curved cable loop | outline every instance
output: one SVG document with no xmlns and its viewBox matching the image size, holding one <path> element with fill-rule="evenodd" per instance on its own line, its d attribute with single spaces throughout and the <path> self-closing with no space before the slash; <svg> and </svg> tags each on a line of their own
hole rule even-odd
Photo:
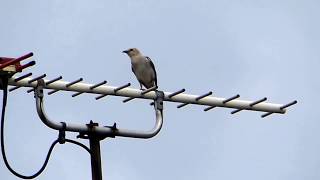
<svg viewBox="0 0 320 180">
<path fill-rule="evenodd" d="M 7 159 L 5 151 L 4 132 L 4 128 L 5 112 L 7 101 L 7 97 L 8 93 L 7 90 L 7 86 L 4 86 L 3 93 L 3 102 L 1 120 L 1 151 L 2 155 L 5 165 L 10 172 L 16 176 L 23 179 L 32 179 L 38 176 L 43 172 L 47 165 L 51 154 L 54 147 L 59 141 L 57 140 L 54 141 L 51 145 L 48 152 L 45 160 L 41 168 L 34 174 L 29 176 L 23 175 L 15 171 L 10 165 Z"/>
<path fill-rule="evenodd" d="M 10 172 L 16 176 L 23 179 L 33 179 L 39 176 L 45 169 L 47 165 L 50 158 L 52 152 L 56 144 L 61 142 L 60 136 L 54 141 L 52 143 L 48 151 L 47 155 L 43 164 L 39 170 L 35 173 L 32 175 L 23 175 L 14 170 L 10 165 L 7 158 L 5 150 L 4 131 L 5 112 L 7 103 L 8 91 L 7 86 L 7 82 L 3 82 L 7 80 L 2 79 L 2 82 L 6 83 L 4 84 L 3 85 L 3 101 L 1 119 L 1 135 L 0 133 L 1 139 L 1 152 L 5 165 Z M 85 149 L 90 155 L 91 153 L 90 149 L 83 144 L 79 142 L 69 139 L 64 139 L 65 142 L 71 143 L 79 146 Z"/>
</svg>

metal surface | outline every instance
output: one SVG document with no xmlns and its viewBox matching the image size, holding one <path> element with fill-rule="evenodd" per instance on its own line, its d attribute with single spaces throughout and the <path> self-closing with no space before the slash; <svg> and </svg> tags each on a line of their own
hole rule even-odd
<svg viewBox="0 0 320 180">
<path fill-rule="evenodd" d="M 91 155 L 91 164 L 92 176 L 92 180 L 102 180 L 102 175 L 101 158 L 100 145 L 100 141 L 99 137 L 96 137 L 93 135 L 92 134 L 90 138 L 89 136 L 89 140 Z"/>
<path fill-rule="evenodd" d="M 141 95 L 143 95 L 152 91 L 156 90 L 158 87 L 156 86 L 154 86 L 141 92 Z"/>
<path fill-rule="evenodd" d="M 243 110 L 244 109 L 238 109 L 233 111 L 232 110 L 231 114 L 234 114 L 239 112 Z"/>
<path fill-rule="evenodd" d="M 48 92 L 48 95 L 51 95 L 59 91 L 60 90 L 55 90 Z"/>
<path fill-rule="evenodd" d="M 274 113 L 270 112 L 267 112 L 269 113 L 262 114 L 261 117 L 264 118 Z"/>
<path fill-rule="evenodd" d="M 297 103 L 296 99 L 295 101 L 289 103 L 281 106 L 280 109 L 281 110 L 282 110 Z M 268 116 L 274 113 L 270 112 L 267 112 L 269 113 L 266 113 L 260 116 L 263 118 Z"/>
<path fill-rule="evenodd" d="M 152 91 L 156 90 L 158 87 L 156 86 L 154 86 L 150 88 L 142 91 L 141 94 L 142 95 L 143 95 Z M 128 102 L 136 98 L 134 97 L 131 97 L 124 99 L 123 102 L 124 103 Z"/>
<path fill-rule="evenodd" d="M 32 66 L 36 64 L 36 62 L 35 61 L 31 61 L 26 64 L 19 66 L 18 65 L 17 71 L 20 72 L 24 69 Z"/>
<path fill-rule="evenodd" d="M 240 97 L 240 95 L 238 94 L 234 96 L 224 100 L 221 102 L 224 104 L 229 102 Z"/>
<path fill-rule="evenodd" d="M 177 108 L 181 108 L 189 104 L 190 103 L 185 103 L 178 105 Z"/>
<path fill-rule="evenodd" d="M 209 92 L 200 96 L 195 99 L 196 101 L 200 101 L 199 100 L 211 95 L 212 95 L 212 91 Z"/>
<path fill-rule="evenodd" d="M 295 101 L 289 103 L 280 107 L 280 109 L 284 109 L 297 103 L 296 99 Z"/>
<path fill-rule="evenodd" d="M 157 96 L 156 101 L 155 111 L 156 115 L 156 122 L 154 128 L 148 131 L 142 131 L 122 129 L 116 129 L 112 127 L 103 127 L 97 126 L 99 127 L 90 128 L 87 126 L 82 124 L 78 124 L 66 123 L 64 128 L 62 121 L 54 121 L 49 118 L 45 112 L 44 107 L 44 96 L 43 89 L 45 84 L 44 82 L 39 84 L 36 88 L 35 95 L 37 112 L 40 118 L 44 124 L 53 129 L 60 130 L 64 129 L 66 131 L 85 133 L 90 133 L 94 132 L 97 135 L 108 137 L 113 137 L 117 136 L 137 138 L 150 138 L 156 135 L 161 129 L 163 122 L 162 109 L 163 109 L 162 105 L 163 97 L 161 94 Z"/>
<path fill-rule="evenodd" d="M 249 110 L 267 112 L 261 116 L 264 117 L 268 116 L 274 113 L 286 113 L 286 108 L 297 103 L 297 100 L 284 105 L 280 104 L 265 103 L 267 97 L 256 101 L 237 100 L 241 95 L 237 95 L 229 98 L 209 97 L 212 93 L 211 91 L 205 94 L 201 95 L 182 94 L 186 89 L 182 89 L 173 93 L 169 92 L 156 91 L 157 87 L 153 87 L 144 91 L 136 89 L 130 88 L 129 89 L 130 83 L 119 87 L 107 86 L 106 81 L 96 84 L 81 83 L 82 78 L 72 82 L 61 81 L 61 76 L 52 80 L 44 80 L 45 74 L 35 78 L 31 78 L 24 76 L 17 78 L 14 77 L 9 80 L 9 85 L 16 86 L 10 89 L 16 89 L 22 87 L 30 87 L 34 89 L 37 113 L 44 124 L 50 128 L 61 131 L 79 132 L 83 139 L 84 138 L 89 139 L 92 171 L 92 180 L 102 180 L 101 154 L 100 147 L 100 141 L 108 136 L 113 138 L 117 136 L 121 137 L 140 138 L 151 138 L 158 134 L 162 127 L 163 121 L 163 101 L 178 102 L 183 103 L 177 106 L 180 108 L 190 104 L 204 105 L 209 106 L 203 110 L 207 111 L 213 108 L 218 107 L 234 108 L 237 109 L 231 112 L 233 114 L 245 110 Z M 133 99 L 138 98 L 154 100 L 154 104 L 156 120 L 154 126 L 151 130 L 147 131 L 136 130 L 118 129 L 116 123 L 112 126 L 99 126 L 91 121 L 89 125 L 68 123 L 61 121 L 53 121 L 46 114 L 44 106 L 44 89 L 49 89 L 53 90 L 47 94 L 51 94 L 58 91 L 71 91 L 76 93 L 71 96 L 74 97 L 84 93 L 99 94 L 99 96 L 95 99 L 99 99 L 108 95 L 127 97 L 123 102 L 127 102 Z M 27 91 L 31 92 L 32 90 Z"/>
<path fill-rule="evenodd" d="M 11 88 L 10 87 L 9 92 L 11 92 L 22 87 L 17 86 L 15 87 Z"/>
<path fill-rule="evenodd" d="M 28 81 L 28 83 L 31 83 L 40 79 L 44 79 L 42 78 L 46 77 L 46 74 L 42 74 L 44 75 L 39 76 Z"/>
<path fill-rule="evenodd" d="M 62 76 L 60 76 L 54 79 L 50 80 L 49 79 L 46 83 L 46 85 L 48 85 L 52 83 L 62 79 Z"/>
<path fill-rule="evenodd" d="M 134 97 L 131 97 L 124 99 L 123 102 L 124 103 L 131 101 L 131 100 L 136 99 Z"/>
<path fill-rule="evenodd" d="M 132 84 L 128 83 L 124 85 L 116 88 L 114 89 L 114 93 L 118 92 L 118 91 L 128 87 Z"/>
<path fill-rule="evenodd" d="M 98 100 L 102 98 L 107 96 L 107 94 L 103 94 L 101 95 L 96 97 L 95 99 Z"/>
<path fill-rule="evenodd" d="M 30 88 L 32 89 L 27 90 L 27 93 L 30 93 L 34 91 L 34 88 Z"/>
<path fill-rule="evenodd" d="M 78 93 L 72 94 L 72 97 L 75 97 L 80 95 L 84 93 L 82 92 L 76 92 Z"/>
<path fill-rule="evenodd" d="M 204 111 L 208 111 L 216 107 L 217 106 L 210 106 L 212 107 L 208 107 L 204 109 Z"/>
<path fill-rule="evenodd" d="M 101 82 L 97 84 L 91 86 L 90 88 L 91 90 L 100 86 L 102 86 L 102 85 L 107 83 L 107 81 L 102 81 L 104 82 Z"/>
<path fill-rule="evenodd" d="M 83 79 L 84 78 L 79 78 L 79 79 L 74 81 L 67 84 L 66 85 L 67 88 L 82 81 Z"/>
<path fill-rule="evenodd" d="M 248 105 L 251 107 L 262 102 L 266 101 L 268 99 L 265 97 L 261 99 L 254 102 Z"/>
<path fill-rule="evenodd" d="M 185 92 L 185 89 L 181 89 L 181 90 L 171 93 L 168 95 L 168 98 L 171 98 L 175 96 L 184 92 Z"/>
<path fill-rule="evenodd" d="M 32 76 L 32 73 L 28 73 L 26 74 L 21 76 L 14 79 L 15 82 L 17 82 L 21 80 L 30 76 Z"/>
<path fill-rule="evenodd" d="M 249 110 L 266 112 L 279 113 L 285 113 L 287 109 L 280 109 L 280 107 L 285 106 L 282 104 L 277 104 L 262 102 L 253 106 L 249 106 L 255 101 L 249 101 L 230 98 L 228 99 L 217 97 L 205 97 L 197 101 L 195 99 L 200 96 L 196 95 L 186 94 L 177 93 L 165 92 L 164 101 L 176 102 L 194 104 L 211 106 L 220 107 L 224 107 L 238 109 L 245 109 Z M 128 88 L 130 87 L 122 88 L 120 91 L 118 87 L 104 85 L 93 89 L 89 89 L 94 85 L 83 83 L 77 83 L 69 87 L 65 85 L 70 83 L 68 82 L 60 80 L 45 86 L 45 89 L 61 90 L 68 91 L 81 92 L 94 94 L 98 94 L 102 96 L 109 95 L 114 95 L 118 96 L 138 98 L 149 99 L 155 99 L 156 95 L 154 91 L 141 95 L 142 91 L 138 89 Z M 36 87 L 37 82 L 27 83 L 32 78 L 25 78 L 17 82 L 14 81 L 14 77 L 9 80 L 9 85 L 27 87 Z M 46 83 L 50 80 L 45 80 Z M 223 103 L 227 101 L 227 103 Z M 233 99 L 230 101 L 228 100 Z"/>
</svg>

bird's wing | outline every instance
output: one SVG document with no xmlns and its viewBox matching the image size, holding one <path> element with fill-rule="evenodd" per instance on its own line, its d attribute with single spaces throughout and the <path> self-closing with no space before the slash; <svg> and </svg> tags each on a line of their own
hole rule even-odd
<svg viewBox="0 0 320 180">
<path fill-rule="evenodd" d="M 141 84 L 146 87 L 147 86 L 143 83 L 144 82 L 140 80 L 137 75 L 133 67 L 132 68 L 131 67 L 132 71 L 135 75 L 140 84 Z"/>
<path fill-rule="evenodd" d="M 147 55 L 146 58 L 146 59 L 150 60 L 147 62 L 149 62 L 151 67 L 153 70 L 155 74 L 155 79 L 154 79 L 156 87 L 157 85 L 157 75 L 155 67 L 151 59 L 151 57 L 150 59 Z"/>
<path fill-rule="evenodd" d="M 133 73 L 136 75 L 136 74 L 133 67 L 131 67 Z"/>
</svg>

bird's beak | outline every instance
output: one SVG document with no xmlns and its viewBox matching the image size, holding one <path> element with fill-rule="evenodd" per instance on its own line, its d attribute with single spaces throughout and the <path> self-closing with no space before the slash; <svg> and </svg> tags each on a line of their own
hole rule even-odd
<svg viewBox="0 0 320 180">
<path fill-rule="evenodd" d="M 129 50 L 123 50 L 125 51 L 121 51 L 124 53 L 128 54 Z"/>
</svg>

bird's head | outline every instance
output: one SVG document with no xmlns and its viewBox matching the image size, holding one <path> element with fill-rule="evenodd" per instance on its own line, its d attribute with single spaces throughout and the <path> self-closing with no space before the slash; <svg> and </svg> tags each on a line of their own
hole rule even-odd
<svg viewBox="0 0 320 180">
<path fill-rule="evenodd" d="M 123 53 L 125 53 L 130 57 L 136 56 L 141 54 L 139 50 L 136 48 L 129 48 L 131 49 L 124 50 Z"/>
</svg>

